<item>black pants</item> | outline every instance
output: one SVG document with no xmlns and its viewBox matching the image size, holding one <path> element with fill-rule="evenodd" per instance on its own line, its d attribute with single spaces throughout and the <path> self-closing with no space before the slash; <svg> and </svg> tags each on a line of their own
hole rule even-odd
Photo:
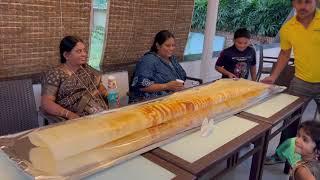
<svg viewBox="0 0 320 180">
<path fill-rule="evenodd" d="M 294 95 L 300 95 L 314 99 L 317 105 L 318 112 L 320 112 L 320 83 L 310 83 L 302 80 L 298 78 L 294 77 L 291 81 L 290 83 L 289 92 Z M 294 122 L 289 126 L 282 132 L 280 140 L 279 145 L 285 141 L 286 139 L 291 138 L 296 136 L 297 131 L 299 124 L 299 122 Z"/>
</svg>

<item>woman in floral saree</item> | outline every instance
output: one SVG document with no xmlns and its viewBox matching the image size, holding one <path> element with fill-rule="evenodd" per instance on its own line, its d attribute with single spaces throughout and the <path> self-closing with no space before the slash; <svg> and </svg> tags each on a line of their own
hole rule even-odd
<svg viewBox="0 0 320 180">
<path fill-rule="evenodd" d="M 60 42 L 60 52 L 61 64 L 57 67 L 53 68 L 46 72 L 42 80 L 41 107 L 45 112 L 51 115 L 62 117 L 66 119 L 73 119 L 82 116 L 96 113 L 108 109 L 105 99 L 107 92 L 101 81 L 101 76 L 98 71 L 95 70 L 87 64 L 87 55 L 85 46 L 83 42 L 80 38 L 72 36 L 67 36 Z"/>
</svg>

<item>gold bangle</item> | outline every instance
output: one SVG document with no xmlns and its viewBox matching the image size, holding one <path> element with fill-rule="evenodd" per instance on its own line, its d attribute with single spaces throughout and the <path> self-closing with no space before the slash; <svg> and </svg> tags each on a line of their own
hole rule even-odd
<svg viewBox="0 0 320 180">
<path fill-rule="evenodd" d="M 60 114 L 61 117 L 69 118 L 67 117 L 69 112 L 69 111 L 65 109 L 63 109 Z"/>
<path fill-rule="evenodd" d="M 64 117 L 68 118 L 68 114 L 69 112 L 70 111 L 66 110 L 66 116 Z"/>
</svg>

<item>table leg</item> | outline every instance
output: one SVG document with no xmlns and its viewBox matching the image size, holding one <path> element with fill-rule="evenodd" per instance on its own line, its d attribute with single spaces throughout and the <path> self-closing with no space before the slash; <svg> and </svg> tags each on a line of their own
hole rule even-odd
<svg viewBox="0 0 320 180">
<path fill-rule="evenodd" d="M 253 155 L 252 160 L 249 180 L 260 180 L 262 176 L 262 172 L 264 160 L 267 149 L 268 143 L 268 139 L 269 131 L 268 131 L 253 143 L 255 147 L 260 146 L 258 151 Z"/>
</svg>

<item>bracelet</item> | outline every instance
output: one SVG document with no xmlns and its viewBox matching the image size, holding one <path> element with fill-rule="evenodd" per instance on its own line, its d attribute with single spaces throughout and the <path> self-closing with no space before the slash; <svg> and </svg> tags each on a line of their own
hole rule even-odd
<svg viewBox="0 0 320 180">
<path fill-rule="evenodd" d="M 66 116 L 64 117 L 68 118 L 68 114 L 69 112 L 70 111 L 66 110 Z"/>
<path fill-rule="evenodd" d="M 64 117 L 68 118 L 68 115 L 69 111 L 65 109 L 63 109 L 60 113 L 61 118 L 62 117 Z"/>
</svg>

